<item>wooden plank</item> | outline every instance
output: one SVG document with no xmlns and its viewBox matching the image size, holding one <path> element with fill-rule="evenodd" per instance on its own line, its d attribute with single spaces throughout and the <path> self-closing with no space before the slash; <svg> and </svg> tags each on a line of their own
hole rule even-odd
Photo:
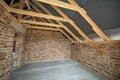
<svg viewBox="0 0 120 80">
<path fill-rule="evenodd" d="M 18 2 L 14 2 L 12 6 L 10 7 L 15 7 L 19 6 L 19 3 Z"/>
<path fill-rule="evenodd" d="M 74 34 L 72 34 L 74 33 L 70 31 L 67 27 L 68 26 L 66 26 L 59 21 L 56 22 L 59 23 L 67 32 L 73 36 L 74 39 L 75 37 L 76 41 L 81 42 L 83 41 L 81 40 Z M 36 3 L 47 13 L 51 15 L 54 15 L 48 10 L 46 9 L 48 8 L 46 8 L 40 3 L 35 0 Z"/>
<path fill-rule="evenodd" d="M 36 1 L 36 0 L 34 1 L 47 13 L 51 15 L 54 15 L 44 7 L 41 3 L 37 2 Z M 63 33 L 70 41 L 74 42 L 76 41 L 71 40 L 71 39 L 62 29 L 61 33 Z M 67 29 L 69 28 L 66 28 L 62 25 L 61 25 L 66 31 L 70 32 L 71 31 Z M 72 32 L 71 33 L 73 37 L 77 37 L 72 33 Z M 40 12 L 38 11 L 42 12 L 40 10 L 36 9 L 36 11 L 37 11 Z M 52 21 L 48 20 L 49 21 L 52 23 L 54 23 Z M 32 3 L 31 6 L 33 6 Z M 60 22 L 58 21 L 57 21 L 58 23 Z M 80 42 L 82 42 L 81 39 Z M 34 8 L 35 9 L 35 5 Z M 61 22 L 61 24 L 62 24 L 62 23 Z M 75 39 L 76 39 L 77 38 L 75 38 Z"/>
<path fill-rule="evenodd" d="M 59 17 L 54 16 L 45 14 L 33 12 L 32 11 L 28 11 L 16 9 L 10 8 L 9 11 L 10 12 L 21 14 L 32 16 L 34 16 L 44 18 L 56 20 L 67 22 L 71 21 L 70 22 L 72 21 L 66 19 Z"/>
<path fill-rule="evenodd" d="M 2 5 L 10 12 L 21 14 L 23 14 L 31 16 L 35 15 L 36 17 L 41 17 L 45 14 L 42 15 L 38 13 L 27 11 L 15 9 L 11 8 L 2 0 L 0 2 L 1 6 Z M 61 30 L 59 31 L 61 32 L 67 37 L 69 37 L 67 38 L 73 42 L 73 43 L 77 43 L 72 39 L 65 33 Z M 66 21 L 70 21 L 68 20 L 61 20 L 65 18 L 60 18 L 57 20 Z M 47 17 L 42 17 L 44 18 L 49 17 L 48 20 L 49 18 L 52 19 L 50 17 L 45 15 Z M 54 18 L 59 18 L 57 17 L 53 17 L 52 20 Z M 41 28 L 44 29 L 46 28 Z M 42 16 L 40 16 L 40 15 L 41 15 Z M 55 20 L 56 20 L 57 19 L 55 19 Z M 31 28 L 32 28 L 32 27 L 31 26 Z M 34 28 L 35 28 L 35 27 L 34 26 Z M 40 28 L 39 27 L 39 29 L 40 29 Z M 53 29 L 52 28 L 52 30 L 53 30 Z"/>
<path fill-rule="evenodd" d="M 71 23 L 70 23 L 78 32 L 79 34 L 83 36 L 83 38 L 85 38 L 88 42 L 92 42 L 92 40 L 79 28 L 74 22 L 74 21 Z M 52 6 L 60 15 L 67 19 L 68 19 L 70 18 L 57 7 L 56 6 Z"/>
<path fill-rule="evenodd" d="M 29 0 L 25 0 L 25 2 L 29 10 L 31 9 L 29 4 L 28 1 Z"/>
<path fill-rule="evenodd" d="M 73 10 L 76 10 L 78 8 L 76 7 L 72 7 L 74 6 L 68 3 L 63 2 L 58 0 L 36 0 L 38 1 L 49 4 L 61 7 Z"/>
<path fill-rule="evenodd" d="M 39 29 L 48 30 L 59 31 L 59 29 L 51 28 L 46 27 L 42 26 L 29 26 L 31 27 L 27 27 L 25 28 L 30 28 Z"/>
<path fill-rule="evenodd" d="M 18 5 L 19 9 L 23 9 L 24 5 L 24 0 L 20 0 L 19 3 L 19 7 Z M 22 19 L 22 15 L 20 14 L 18 14 L 18 20 L 21 19 Z"/>
<path fill-rule="evenodd" d="M 98 27 L 98 25 L 95 24 L 95 22 L 86 14 L 87 12 L 82 8 L 78 6 L 77 6 L 74 4 L 75 2 L 74 0 L 69 0 L 69 1 L 71 4 L 60 1 L 59 0 L 51 0 L 50 2 L 49 0 L 36 0 L 41 2 L 43 2 L 48 4 L 55 5 L 55 6 L 63 7 L 63 8 L 71 9 L 72 10 L 78 11 L 85 18 L 86 21 L 88 21 L 89 24 L 93 27 L 93 30 L 104 40 L 107 41 L 111 40 L 102 32 L 102 30 Z M 73 4 L 71 5 L 71 4 Z M 71 22 L 70 23 L 71 23 Z"/>
<path fill-rule="evenodd" d="M 14 0 L 11 0 L 10 5 L 11 7 L 13 4 Z"/>
<path fill-rule="evenodd" d="M 76 43 L 78 42 L 75 41 L 71 38 L 62 30 L 59 31 L 64 34 L 71 42 Z"/>
<path fill-rule="evenodd" d="M 38 1 L 52 5 L 57 6 L 68 9 L 76 11 L 78 11 L 78 7 L 75 6 L 65 2 L 57 0 L 49 0 L 51 1 L 47 0 L 36 0 Z M 82 8 L 80 8 L 81 11 L 85 13 L 88 13 Z"/>
<path fill-rule="evenodd" d="M 29 1 L 28 0 L 29 4 L 33 7 L 32 8 L 38 12 L 42 13 L 42 11 L 41 11 L 37 8 Z M 44 22 L 46 22 L 46 20 L 42 18 L 40 19 Z M 52 21 L 48 19 L 49 22 L 53 22 Z"/>
<path fill-rule="evenodd" d="M 75 9 L 77 6 L 78 10 L 78 11 L 87 22 L 91 25 L 93 30 L 105 41 L 109 41 L 110 39 L 106 36 L 95 22 L 84 12 L 80 10 L 82 8 L 73 0 L 68 0 L 71 4 L 75 6 Z M 85 11 L 84 8 L 83 10 Z"/>
<path fill-rule="evenodd" d="M 36 3 L 46 12 L 50 15 L 52 15 L 43 5 L 35 0 Z M 49 22 L 54 23 L 52 21 L 48 19 Z M 42 12 L 40 10 L 36 10 L 39 12 L 39 11 Z M 32 5 L 32 4 L 31 3 L 31 5 Z"/>
<path fill-rule="evenodd" d="M 63 27 L 61 25 L 50 23 L 40 22 L 36 21 L 26 20 L 20 19 L 19 22 L 22 23 L 26 23 L 39 25 L 47 26 L 51 26 L 54 27 L 52 26 L 57 27 Z"/>
<path fill-rule="evenodd" d="M 83 41 L 76 36 L 72 31 L 69 30 L 67 27 L 68 27 L 62 24 L 61 25 L 63 25 L 63 27 L 71 35 L 73 36 L 73 38 L 75 38 L 77 40 L 77 42 L 79 42 L 82 43 Z M 60 24 L 60 23 L 59 23 Z"/>
<path fill-rule="evenodd" d="M 70 22 L 72 21 L 64 18 L 51 15 L 44 14 L 35 12 L 22 10 L 9 7 L 3 0 L 0 1 L 1 5 L 2 5 L 10 12 L 15 13 L 27 15 L 32 16 L 44 18 L 49 19 L 57 20 L 66 22 Z"/>
</svg>

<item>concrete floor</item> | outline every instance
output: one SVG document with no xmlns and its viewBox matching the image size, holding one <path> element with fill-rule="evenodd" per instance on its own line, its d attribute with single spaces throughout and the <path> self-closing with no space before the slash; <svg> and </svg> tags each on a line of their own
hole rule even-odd
<svg viewBox="0 0 120 80">
<path fill-rule="evenodd" d="M 78 62 L 71 60 L 62 60 L 64 61 L 59 61 L 43 62 L 37 63 L 27 64 L 11 73 L 10 78 L 9 80 L 108 80 L 102 77 L 103 76 L 98 75 L 93 72 L 82 67 Z"/>
</svg>

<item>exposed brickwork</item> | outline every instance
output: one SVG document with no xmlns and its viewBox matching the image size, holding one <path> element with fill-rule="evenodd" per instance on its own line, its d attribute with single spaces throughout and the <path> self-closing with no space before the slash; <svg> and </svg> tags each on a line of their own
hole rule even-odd
<svg viewBox="0 0 120 80">
<path fill-rule="evenodd" d="M 82 64 L 90 68 L 103 75 L 107 77 L 111 80 L 120 80 L 120 41 L 113 41 L 115 42 L 97 43 L 90 43 L 76 44 L 72 46 L 72 59 L 74 59 L 78 61 Z"/>
<path fill-rule="evenodd" d="M 9 76 L 11 63 L 11 56 L 13 53 L 13 44 L 14 40 L 16 40 L 15 53 L 13 56 L 14 60 L 13 59 L 14 63 L 13 65 L 19 67 L 25 63 L 25 61 L 28 62 L 36 62 L 45 61 L 56 60 L 69 59 L 71 56 L 71 42 L 67 39 L 59 32 L 50 31 L 31 29 L 27 30 L 27 42 L 26 39 L 26 29 L 24 29 L 23 33 L 17 33 L 16 39 L 14 39 L 15 33 L 15 31 L 13 27 L 11 26 L 20 26 L 17 22 L 17 20 L 11 15 L 0 5 L 0 80 L 7 80 Z M 102 74 L 112 80 L 120 80 L 120 41 L 113 41 L 115 42 L 97 43 L 88 43 L 76 44 L 72 46 L 72 58 L 78 61 L 82 64 L 92 69 L 101 74 Z M 27 47 L 26 45 L 27 43 Z M 26 50 L 27 48 L 27 52 Z"/>
<path fill-rule="evenodd" d="M 13 58 L 14 62 L 13 66 L 18 67 L 22 66 L 25 62 L 25 58 L 26 46 L 26 29 L 24 29 L 23 33 L 16 33 L 15 40 L 15 53 L 13 54 Z"/>
<path fill-rule="evenodd" d="M 7 80 L 9 75 L 10 67 L 10 63 L 11 55 L 13 50 L 13 46 L 14 34 L 14 29 L 13 28 L 8 25 L 10 25 L 9 22 L 10 19 L 9 16 L 8 17 L 5 10 L 1 10 L 4 8 L 1 6 L 0 7 L 0 80 Z"/>
<path fill-rule="evenodd" d="M 71 51 L 71 48 L 70 41 L 63 36 L 60 32 L 49 31 L 41 30 L 33 29 L 29 29 L 27 32 L 27 39 L 28 37 L 27 44 L 27 52 L 28 62 L 38 62 L 42 61 L 55 60 L 67 59 L 70 58 L 71 53 L 70 49 Z"/>
<path fill-rule="evenodd" d="M 11 56 L 13 53 L 13 45 L 14 41 L 15 29 L 14 30 L 13 26 L 20 26 L 17 22 L 17 20 L 11 15 L 0 5 L 0 80 L 8 80 L 9 75 L 11 66 Z"/>
</svg>

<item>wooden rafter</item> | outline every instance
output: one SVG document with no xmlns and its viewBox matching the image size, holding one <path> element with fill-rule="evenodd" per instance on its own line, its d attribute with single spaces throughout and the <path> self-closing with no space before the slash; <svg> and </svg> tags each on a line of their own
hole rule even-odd
<svg viewBox="0 0 120 80">
<path fill-rule="evenodd" d="M 11 7 L 13 4 L 14 0 L 11 0 L 10 5 Z"/>
<path fill-rule="evenodd" d="M 51 15 L 44 14 L 35 12 L 22 10 L 9 7 L 3 0 L 0 1 L 1 5 L 2 5 L 10 12 L 21 14 L 32 16 L 40 17 L 43 18 L 56 20 L 68 22 L 70 22 L 72 21 L 64 18 Z"/>
<path fill-rule="evenodd" d="M 44 26 L 45 27 L 32 26 L 28 28 L 41 29 L 46 30 L 59 31 L 68 38 L 71 42 L 76 43 L 73 39 L 68 36 L 63 30 L 59 29 L 51 28 L 47 28 Z M 36 22 L 35 21 L 33 22 L 27 21 L 28 23 L 33 24 L 35 22 L 35 25 L 36 24 L 41 25 L 41 23 L 42 22 Z M 53 26 L 57 28 L 62 27 L 58 25 L 57 26 L 53 24 L 51 26 Z M 32 7 L 36 10 L 37 8 L 35 8 L 34 4 L 33 6 L 31 2 L 29 2 Z M 48 23 L 42 23 L 44 25 L 49 26 L 51 25 Z M 51 22 L 53 21 L 49 20 L 47 20 Z M 41 19 L 43 21 L 45 19 Z M 39 12 L 40 11 L 41 13 L 40 9 L 39 11 L 37 10 Z M 39 19 L 41 18 L 37 18 Z M 45 20 L 44 22 L 46 22 Z M 25 21 L 25 20 L 24 19 L 24 21 Z M 46 25 L 46 24 L 47 24 L 48 25 Z"/>
<path fill-rule="evenodd" d="M 21 16 L 24 14 L 24 15 L 33 16 L 45 18 L 50 19 L 63 21 L 67 22 L 71 22 L 71 20 L 69 20 L 59 17 L 48 15 L 43 14 L 30 11 L 28 11 L 17 9 L 12 8 L 7 5 L 4 1 L 5 0 L 1 0 L 0 3 L 1 5 L 5 7 L 8 12 L 11 12 L 16 13 L 21 15 L 19 16 L 20 21 L 22 17 L 20 17 Z M 74 43 L 76 43 L 76 41 L 75 41 L 70 37 L 62 30 L 60 29 L 59 31 L 63 33 L 66 37 Z M 49 29 L 53 30 L 57 30 L 55 29 L 49 28 Z M 33 28 L 38 28 L 36 27 L 30 27 Z M 20 7 L 20 2 L 19 4 L 19 9 Z M 22 6 L 21 9 L 23 8 Z M 44 29 L 46 28 L 41 28 Z M 24 2 L 23 3 L 24 5 Z M 39 27 L 39 29 L 40 29 L 40 28 Z"/>
<path fill-rule="evenodd" d="M 42 13 L 42 11 L 41 11 L 37 8 L 29 1 L 28 0 L 29 4 L 33 7 L 32 8 L 38 12 Z M 42 18 L 39 18 L 44 22 L 46 22 L 46 20 Z M 50 22 L 52 21 L 48 19 L 49 23 Z M 37 19 L 39 19 L 38 17 Z"/>
<path fill-rule="evenodd" d="M 76 10 L 77 8 L 76 6 L 76 8 L 72 5 L 58 0 L 36 0 L 42 2 L 53 5 L 65 8 L 73 10 Z"/>
<path fill-rule="evenodd" d="M 92 27 L 93 30 L 105 41 L 109 41 L 110 39 L 106 36 L 95 22 L 85 13 L 80 10 L 82 8 L 73 0 L 68 0 L 71 4 L 78 8 L 78 11 L 83 17 Z M 83 10 L 85 11 L 84 8 Z"/>
<path fill-rule="evenodd" d="M 29 0 L 25 0 L 25 2 L 29 10 L 31 9 L 29 4 L 28 1 Z"/>
<path fill-rule="evenodd" d="M 33 11 L 33 9 L 32 8 L 34 8 L 35 11 L 38 11 L 40 9 L 36 8 L 29 0 L 27 0 L 27 5 L 28 5 L 27 7 L 29 8 L 30 11 L 30 7 L 28 7 L 28 6 L 32 6 L 31 10 Z M 37 19 L 39 21 L 39 20 L 45 22 L 46 20 L 42 18 L 35 17 L 35 19 Z M 15 7 L 18 6 L 19 3 L 18 2 L 16 2 L 12 5 L 12 7 Z M 38 9 L 36 10 L 36 9 Z M 40 12 L 40 13 L 42 13 Z M 29 4 L 30 4 L 30 5 Z M 25 18 L 25 17 L 24 17 Z M 49 19 L 48 19 L 49 20 Z"/>
<path fill-rule="evenodd" d="M 68 39 L 74 43 L 76 42 L 70 37 L 61 29 L 60 28 L 60 32 L 65 35 Z M 44 11 L 45 9 L 45 12 L 51 15 L 53 14 L 49 12 L 44 6 L 37 2 L 38 5 L 43 8 Z M 43 12 L 41 11 L 34 6 L 31 2 L 29 2 L 32 7 L 38 12 Z M 66 30 L 70 33 L 71 33 L 72 36 L 75 37 L 73 33 L 69 30 L 67 28 L 63 28 Z M 50 20 L 47 20 L 51 23 L 54 23 Z M 62 25 L 61 25 L 62 27 L 64 26 Z M 81 42 L 82 42 L 82 41 L 81 40 Z"/>
<path fill-rule="evenodd" d="M 82 42 L 79 38 L 70 31 L 67 27 L 68 26 L 66 26 L 62 23 L 59 21 L 56 22 L 58 23 L 70 34 L 79 42 Z M 51 15 L 54 15 L 48 10 L 46 10 L 48 9 L 44 7 L 41 3 L 37 2 L 36 2 L 45 12 Z M 52 21 L 51 23 L 53 23 Z M 39 10 L 38 9 L 38 11 L 39 11 Z"/>
<path fill-rule="evenodd" d="M 79 28 L 74 22 L 74 21 L 71 23 L 70 23 L 78 32 L 78 33 L 84 37 L 88 42 L 92 42 L 92 40 Z M 69 19 L 69 17 L 61 11 L 58 7 L 54 6 L 52 6 L 59 14 L 65 18 Z"/>
<path fill-rule="evenodd" d="M 19 4 L 18 8 L 19 6 L 19 9 L 23 9 L 24 5 L 24 0 L 20 0 Z M 18 20 L 21 19 L 22 19 L 22 14 L 18 14 Z"/>
<path fill-rule="evenodd" d="M 43 2 L 48 4 L 57 6 L 65 8 L 72 10 L 78 11 L 83 17 L 92 27 L 95 32 L 105 41 L 109 41 L 110 39 L 106 36 L 95 22 L 85 13 L 87 13 L 84 9 L 77 5 L 75 4 L 77 4 L 74 0 L 70 0 L 68 1 L 72 4 L 67 3 L 57 0 L 49 0 L 51 1 L 47 0 L 36 0 L 42 2 Z M 71 23 L 71 22 L 70 21 L 70 23 Z"/>
<path fill-rule="evenodd" d="M 41 18 L 35 17 L 38 21 L 45 22 L 46 22 L 45 19 Z"/>
<path fill-rule="evenodd" d="M 51 28 L 46 27 L 42 26 L 44 27 L 38 26 L 31 26 L 26 28 L 30 28 L 39 29 L 48 30 L 59 31 L 59 29 Z"/>
<path fill-rule="evenodd" d="M 74 43 L 76 42 L 70 37 L 61 29 L 60 28 L 60 32 L 65 35 L 68 39 Z M 41 11 L 34 6 L 31 2 L 29 2 L 32 7 L 38 12 L 43 12 Z M 42 9 L 46 11 L 46 13 L 50 14 L 51 15 L 53 14 L 51 13 L 42 5 L 40 7 L 44 8 Z M 54 23 L 50 20 L 47 20 L 51 23 Z M 64 30 L 67 30 L 69 32 L 71 31 L 67 29 Z M 75 35 L 73 33 L 70 34 Z M 40 6 L 40 3 L 36 3 L 39 4 Z M 62 26 L 63 28 L 63 25 Z M 81 42 L 82 42 L 82 41 L 81 40 Z"/>
<path fill-rule="evenodd" d="M 54 27 L 52 26 L 57 27 L 63 27 L 61 25 L 50 23 L 40 22 L 36 21 L 24 20 L 20 19 L 19 22 L 22 23 L 26 23 L 39 25 L 47 26 L 51 26 Z"/>
<path fill-rule="evenodd" d="M 71 42 L 76 43 L 76 41 L 75 41 L 70 37 L 62 30 L 59 31 L 64 34 Z"/>
<path fill-rule="evenodd" d="M 13 7 L 19 6 L 19 2 L 15 2 L 10 6 Z"/>
</svg>

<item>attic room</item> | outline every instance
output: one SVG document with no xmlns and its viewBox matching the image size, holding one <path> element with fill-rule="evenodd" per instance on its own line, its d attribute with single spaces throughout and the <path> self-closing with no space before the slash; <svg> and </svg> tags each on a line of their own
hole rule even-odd
<svg viewBox="0 0 120 80">
<path fill-rule="evenodd" d="M 120 17 L 119 19 L 120 13 L 120 0 L 0 0 L 0 80 L 120 80 Z"/>
</svg>

